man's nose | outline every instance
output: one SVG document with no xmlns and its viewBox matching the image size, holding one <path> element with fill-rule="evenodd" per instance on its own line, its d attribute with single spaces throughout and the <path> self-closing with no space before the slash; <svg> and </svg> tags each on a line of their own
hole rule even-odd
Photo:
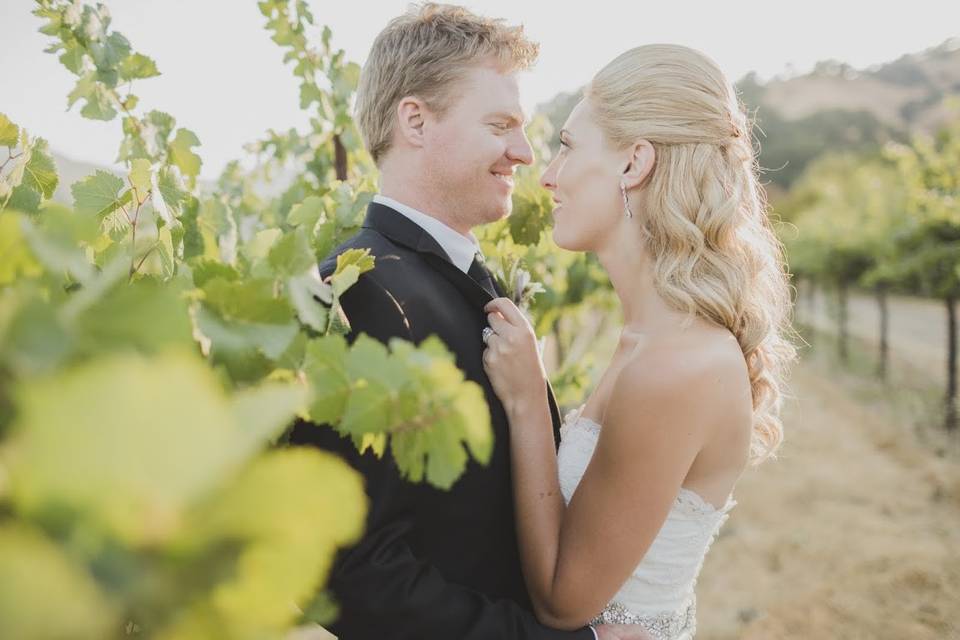
<svg viewBox="0 0 960 640">
<path fill-rule="evenodd" d="M 522 129 L 518 129 L 518 135 L 515 136 L 507 150 L 507 156 L 516 163 L 527 165 L 533 164 L 533 151 L 529 141 Z"/>
</svg>

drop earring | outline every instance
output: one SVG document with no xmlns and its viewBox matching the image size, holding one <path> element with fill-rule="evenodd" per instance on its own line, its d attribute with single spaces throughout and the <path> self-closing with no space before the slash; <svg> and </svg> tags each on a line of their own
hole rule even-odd
<svg viewBox="0 0 960 640">
<path fill-rule="evenodd" d="M 625 185 L 622 181 L 620 184 L 620 189 L 622 194 L 626 216 L 629 220 L 633 218 L 633 213 L 630 208 L 626 191 Z"/>
</svg>

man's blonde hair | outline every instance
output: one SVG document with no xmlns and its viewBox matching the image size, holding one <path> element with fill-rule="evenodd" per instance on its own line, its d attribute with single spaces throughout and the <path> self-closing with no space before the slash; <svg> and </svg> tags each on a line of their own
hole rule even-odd
<svg viewBox="0 0 960 640">
<path fill-rule="evenodd" d="M 427 3 L 412 6 L 407 12 L 391 21 L 375 40 L 360 77 L 356 105 L 356 120 L 365 144 L 375 162 L 379 162 L 391 146 L 396 117 L 394 112 L 402 97 L 412 95 L 424 100 L 429 108 L 441 115 L 453 102 L 455 86 L 470 66 L 489 60 L 505 73 L 528 68 L 535 62 L 540 46 L 526 38 L 522 26 L 506 26 L 503 20 L 477 16 L 461 6 Z"/>
</svg>

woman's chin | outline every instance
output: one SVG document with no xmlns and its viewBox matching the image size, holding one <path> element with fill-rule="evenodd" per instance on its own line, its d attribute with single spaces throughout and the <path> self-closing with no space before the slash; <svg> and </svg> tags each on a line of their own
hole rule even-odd
<svg viewBox="0 0 960 640">
<path fill-rule="evenodd" d="M 563 232 L 559 231 L 555 223 L 552 229 L 552 238 L 555 244 L 560 248 L 567 250 L 577 250 L 570 244 L 569 240 Z"/>
</svg>

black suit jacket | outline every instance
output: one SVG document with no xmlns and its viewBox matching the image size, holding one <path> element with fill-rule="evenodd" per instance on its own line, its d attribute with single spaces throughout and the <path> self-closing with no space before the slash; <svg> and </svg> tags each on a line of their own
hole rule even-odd
<svg viewBox="0 0 960 640">
<path fill-rule="evenodd" d="M 291 444 L 311 444 L 339 454 L 364 475 L 370 503 L 365 535 L 357 545 L 338 554 L 328 583 L 340 604 L 339 618 L 329 629 L 343 640 L 458 640 L 519 639 L 554 640 L 594 640 L 589 628 L 570 632 L 551 629 L 539 624 L 532 614 L 521 570 L 515 532 L 507 416 L 483 369 L 481 332 L 487 323 L 483 306 L 492 298 L 479 284 L 453 264 L 437 241 L 417 224 L 385 205 L 371 202 L 361 231 L 334 251 L 319 266 L 324 279 L 335 271 L 337 255 L 350 248 L 369 248 L 377 265 L 342 296 L 342 307 L 351 325 L 350 342 L 363 332 L 384 343 L 394 336 L 418 343 L 434 333 L 449 347 L 466 377 L 483 387 L 489 406 L 496 444 L 487 467 L 470 460 L 463 476 L 447 491 L 403 481 L 388 451 L 380 460 L 370 450 L 361 456 L 347 438 L 341 438 L 328 427 L 298 422 L 289 434 Z M 561 416 L 551 389 L 547 391 L 557 442 Z"/>
</svg>

